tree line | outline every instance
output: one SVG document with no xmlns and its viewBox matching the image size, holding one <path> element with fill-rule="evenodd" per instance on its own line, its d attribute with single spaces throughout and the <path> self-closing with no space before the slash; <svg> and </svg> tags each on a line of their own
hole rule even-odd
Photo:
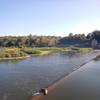
<svg viewBox="0 0 100 100">
<path fill-rule="evenodd" d="M 100 31 L 96 30 L 97 31 L 94 31 L 86 35 L 84 34 L 75 34 L 71 33 L 67 36 L 65 37 L 49 36 L 36 36 L 32 35 L 26 36 L 6 36 L 0 37 L 0 47 L 47 47 L 62 46 L 68 46 L 72 45 L 79 46 L 91 46 L 91 41 L 94 39 L 98 41 L 99 43 L 100 41 Z"/>
</svg>

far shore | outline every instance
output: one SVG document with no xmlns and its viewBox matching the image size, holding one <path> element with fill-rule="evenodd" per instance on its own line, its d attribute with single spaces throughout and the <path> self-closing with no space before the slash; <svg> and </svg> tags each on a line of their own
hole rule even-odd
<svg viewBox="0 0 100 100">
<path fill-rule="evenodd" d="M 55 53 L 72 53 L 70 54 L 77 53 L 87 53 L 91 51 L 93 51 L 93 49 L 91 48 L 75 48 L 77 47 L 73 48 L 64 48 L 50 47 L 43 47 L 45 48 L 42 47 L 40 48 L 0 48 L 0 52 L 1 50 L 0 55 L 0 60 L 16 60 L 20 59 L 18 60 L 28 58 L 34 56 L 42 56 L 49 55 Z"/>
</svg>

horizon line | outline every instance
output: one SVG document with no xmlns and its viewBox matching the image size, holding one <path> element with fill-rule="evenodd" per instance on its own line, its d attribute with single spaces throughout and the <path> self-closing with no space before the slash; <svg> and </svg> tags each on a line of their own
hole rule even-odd
<svg viewBox="0 0 100 100">
<path fill-rule="evenodd" d="M 39 34 L 33 33 L 28 33 L 30 32 L 23 34 L 25 33 L 23 33 L 19 35 L 18 33 L 18 36 L 16 32 L 16 34 L 9 34 L 9 33 L 5 35 L 4 34 L 0 35 L 0 37 L 13 36 L 17 37 L 26 36 L 32 35 L 33 36 L 50 36 L 61 37 L 65 37 L 69 35 L 71 33 L 74 35 L 76 34 L 80 34 L 89 35 L 87 34 L 91 33 L 95 31 L 100 31 L 98 30 L 93 30 L 93 31 L 85 33 L 80 32 L 82 33 L 76 33 L 70 32 L 69 33 L 65 32 L 67 33 L 63 32 L 67 35 L 51 35 L 47 34 L 47 35 L 42 33 L 42 34 L 37 33 Z M 56 34 L 58 34 L 57 32 Z"/>
</svg>

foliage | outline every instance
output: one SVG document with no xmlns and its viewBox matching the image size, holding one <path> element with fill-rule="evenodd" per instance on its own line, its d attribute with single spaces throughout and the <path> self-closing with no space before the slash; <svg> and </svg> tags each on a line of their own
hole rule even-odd
<svg viewBox="0 0 100 100">
<path fill-rule="evenodd" d="M 0 37 L 0 46 L 3 47 L 48 47 L 46 46 L 50 47 L 55 46 L 57 43 L 59 39 L 59 37 L 49 36 L 34 36 L 30 35 L 28 36 L 20 36 L 16 37 L 14 36 L 10 36 Z"/>
<path fill-rule="evenodd" d="M 91 46 L 91 42 L 94 38 L 95 39 L 99 42 L 100 42 L 100 31 L 96 30 L 97 31 L 94 31 L 90 33 L 86 36 L 85 34 L 75 34 L 71 33 L 67 36 L 63 37 L 51 36 L 35 36 L 31 35 L 27 36 L 8 36 L 0 37 L 0 47 L 21 47 L 19 48 L 28 47 L 55 47 L 68 46 L 72 45 L 80 47 L 89 47 Z"/>
<path fill-rule="evenodd" d="M 15 48 L 0 48 L 0 58 L 9 58 L 22 57 L 23 57 L 28 55 L 20 50 L 21 49 Z"/>
<path fill-rule="evenodd" d="M 22 51 L 28 54 L 40 54 L 42 52 L 40 50 L 33 48 L 24 48 L 26 49 L 21 49 Z"/>
</svg>

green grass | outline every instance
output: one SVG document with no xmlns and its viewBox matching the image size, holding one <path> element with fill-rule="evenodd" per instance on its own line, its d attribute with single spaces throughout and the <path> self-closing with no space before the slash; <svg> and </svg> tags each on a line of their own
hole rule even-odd
<svg viewBox="0 0 100 100">
<path fill-rule="evenodd" d="M 92 48 L 79 48 L 79 52 L 85 52 L 83 53 L 88 52 L 89 52 L 93 50 Z"/>
<path fill-rule="evenodd" d="M 29 54 L 40 54 L 41 52 L 39 49 L 35 48 L 25 48 L 20 50 L 23 52 Z"/>
<path fill-rule="evenodd" d="M 54 52 L 61 51 L 61 48 L 52 48 L 46 47 L 48 48 L 45 47 L 43 48 L 25 48 L 21 49 L 22 51 L 28 54 L 38 54 L 42 55 L 41 54 L 53 52 L 52 53 Z"/>
<path fill-rule="evenodd" d="M 26 48 L 0 48 L 0 59 L 9 58 L 7 59 L 12 58 L 23 57 L 27 57 L 29 55 L 37 55 L 41 56 L 42 55 L 46 55 L 54 53 L 62 52 L 67 53 L 84 53 L 89 52 L 93 49 L 89 48 L 63 48 L 51 47 L 37 48 L 30 48 L 24 47 Z"/>
<path fill-rule="evenodd" d="M 27 56 L 27 54 L 23 52 L 18 48 L 0 48 L 0 58 L 12 58 L 19 57 L 23 57 Z"/>
<path fill-rule="evenodd" d="M 60 52 L 64 52 L 71 53 L 69 52 L 80 53 L 84 53 L 88 52 L 92 50 L 92 48 L 79 48 L 73 47 L 75 48 L 70 48 L 66 47 L 68 48 L 64 48 L 50 47 L 45 47 L 43 48 L 27 48 L 21 49 L 22 51 L 28 54 L 31 54 L 36 55 L 34 54 L 40 55 L 54 53 Z"/>
</svg>

